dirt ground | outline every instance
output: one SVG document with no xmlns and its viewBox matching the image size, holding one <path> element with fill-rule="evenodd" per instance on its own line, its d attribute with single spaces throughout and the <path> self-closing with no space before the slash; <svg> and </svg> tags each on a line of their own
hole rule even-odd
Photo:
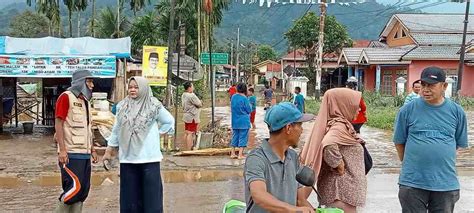
<svg viewBox="0 0 474 213">
<path fill-rule="evenodd" d="M 34 135 L 13 134 L 0 136 L 0 212 L 50 212 L 55 206 L 61 189 L 56 156 L 56 149 L 52 147 L 52 135 L 45 135 L 43 131 L 35 131 Z M 225 156 L 203 157 L 176 157 L 165 154 L 161 167 L 164 182 L 165 212 L 218 212 L 229 199 L 236 199 L 243 200 L 244 196 L 242 170 L 244 161 L 232 160 Z M 368 176 L 368 190 L 367 205 L 359 212 L 400 212 L 397 194 L 397 182 L 400 165 L 391 138 L 391 133 L 367 127 L 363 127 L 361 135 L 367 140 L 367 147 L 374 159 L 374 169 Z M 117 169 L 107 172 L 103 169 L 101 164 L 93 165 L 92 189 L 84 208 L 86 212 L 119 212 L 119 178 Z M 461 198 L 456 207 L 456 212 L 474 212 L 474 165 L 474 149 L 470 148 L 459 153 L 457 165 L 461 183 Z M 254 137 L 252 146 L 256 146 L 264 138 L 268 137 L 268 130 L 263 122 L 263 110 L 259 108 L 257 115 L 257 129 L 253 131 Z M 220 107 L 216 109 L 216 116 L 224 118 L 223 124 L 230 124 L 229 111 L 227 107 Z M 471 146 L 473 145 L 474 125 L 474 113 L 470 112 L 468 116 L 470 124 L 469 133 Z M 304 129 L 301 145 L 308 139 L 313 123 L 306 123 Z M 316 199 L 314 195 L 310 199 L 314 204 Z"/>
</svg>

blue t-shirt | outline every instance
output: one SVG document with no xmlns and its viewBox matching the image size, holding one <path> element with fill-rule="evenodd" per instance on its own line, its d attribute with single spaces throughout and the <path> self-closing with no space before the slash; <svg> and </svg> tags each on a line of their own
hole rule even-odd
<svg viewBox="0 0 474 213">
<path fill-rule="evenodd" d="M 249 100 L 250 106 L 251 104 L 252 112 L 255 111 L 256 111 L 257 101 L 257 99 L 255 95 L 253 95 L 248 98 Z"/>
<path fill-rule="evenodd" d="M 423 98 L 418 98 L 403 106 L 397 116 L 393 141 L 397 144 L 405 144 L 404 158 L 402 164 L 402 168 L 399 179 L 399 184 L 416 188 L 433 191 L 445 191 L 458 190 L 460 187 L 456 171 L 456 152 L 457 148 L 464 148 L 468 147 L 467 129 L 467 122 L 464 110 L 457 104 L 446 98 L 444 103 L 438 106 L 429 105 Z"/>
<path fill-rule="evenodd" d="M 305 102 L 303 95 L 299 94 L 298 94 L 295 96 L 294 103 L 300 112 L 304 113 L 304 100 Z"/>
<path fill-rule="evenodd" d="M 239 94 L 236 94 L 232 96 L 231 101 L 231 121 L 232 129 L 249 129 L 250 127 L 250 114 L 252 111 L 249 101 L 247 97 Z"/>
</svg>

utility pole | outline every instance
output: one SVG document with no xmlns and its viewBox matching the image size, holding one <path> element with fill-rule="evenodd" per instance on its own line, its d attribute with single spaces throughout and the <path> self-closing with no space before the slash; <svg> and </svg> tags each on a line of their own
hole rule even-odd
<svg viewBox="0 0 474 213">
<path fill-rule="evenodd" d="M 321 76 L 323 60 L 323 56 L 324 52 L 323 53 L 324 41 L 324 29 L 325 25 L 326 7 L 326 0 L 321 0 L 320 9 L 320 17 L 319 30 L 318 49 L 316 69 L 316 74 L 315 72 L 316 77 L 315 94 L 315 98 L 318 100 L 320 98 L 321 92 Z"/>
<path fill-rule="evenodd" d="M 170 0 L 171 2 L 170 21 L 169 25 L 168 50 L 168 57 L 167 66 L 168 64 L 167 71 L 167 83 L 166 102 L 166 106 L 168 109 L 171 105 L 171 98 L 172 96 L 171 91 L 171 87 L 172 67 L 174 47 L 174 28 L 175 8 L 176 0 Z"/>
<path fill-rule="evenodd" d="M 462 83 L 463 74 L 464 66 L 465 53 L 466 43 L 466 38 L 469 16 L 469 14 L 470 0 L 466 0 L 466 9 L 465 16 L 463 33 L 463 37 L 461 47 L 460 58 L 458 72 L 458 78 L 456 92 L 456 96 L 458 99 L 460 95 L 459 93 L 461 89 Z"/>
<path fill-rule="evenodd" d="M 233 80 L 233 38 L 231 41 L 231 51 L 230 55 L 231 54 L 230 58 L 231 70 L 230 77 L 230 81 L 232 84 Z"/>
<path fill-rule="evenodd" d="M 236 55 L 237 53 L 236 60 L 236 72 L 237 76 L 236 77 L 236 82 L 239 82 L 240 76 L 239 61 L 240 55 L 239 51 L 240 41 L 240 27 L 238 27 L 237 38 Z"/>
<path fill-rule="evenodd" d="M 177 45 L 180 49 L 178 53 L 177 60 L 177 75 L 179 79 L 180 73 L 180 60 L 181 56 L 185 54 L 185 48 L 186 44 L 184 39 L 185 35 L 184 24 L 181 23 L 181 20 L 179 20 L 178 28 L 179 32 L 178 42 Z M 177 84 L 176 83 L 175 99 L 174 103 L 175 109 L 175 118 L 178 118 L 178 108 L 179 110 L 178 104 L 178 100 L 179 96 L 178 93 L 178 89 L 179 85 Z M 177 139 L 177 133 L 178 125 L 177 127 L 178 122 L 175 122 L 175 126 L 174 137 L 173 149 L 176 149 Z"/>
</svg>

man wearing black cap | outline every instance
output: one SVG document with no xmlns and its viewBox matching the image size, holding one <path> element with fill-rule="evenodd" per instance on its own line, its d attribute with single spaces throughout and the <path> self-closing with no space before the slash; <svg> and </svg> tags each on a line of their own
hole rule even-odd
<svg viewBox="0 0 474 213">
<path fill-rule="evenodd" d="M 92 74 L 86 70 L 79 70 L 73 73 L 71 87 L 66 91 L 60 95 L 56 103 L 55 138 L 58 143 L 58 158 L 61 174 L 63 192 L 59 198 L 59 203 L 55 211 L 59 213 L 78 212 L 82 212 L 82 206 L 88 195 L 90 187 L 91 169 L 91 156 L 95 163 L 97 160 L 97 154 L 94 149 L 92 142 L 91 115 L 91 106 L 89 101 L 92 96 L 92 90 L 94 86 Z"/>
<path fill-rule="evenodd" d="M 312 213 L 314 210 L 304 196 L 304 188 L 300 186 L 296 180 L 296 173 L 300 167 L 298 154 L 289 147 L 296 147 L 303 130 L 301 123 L 312 120 L 315 116 L 308 114 L 303 114 L 292 104 L 287 102 L 278 104 L 270 108 L 266 113 L 265 118 L 265 122 L 268 126 L 270 131 L 270 138 L 255 149 L 251 151 L 246 160 L 244 169 L 245 189 L 245 194 L 247 206 L 247 212 L 253 213 L 268 212 L 293 212 Z"/>
<path fill-rule="evenodd" d="M 401 108 L 397 116 L 393 141 L 394 141 L 402 166 L 399 179 L 399 199 L 403 213 L 427 212 L 453 212 L 455 204 L 460 198 L 459 192 L 460 186 L 456 172 L 456 149 L 468 147 L 466 115 L 462 107 L 450 100 L 445 98 L 444 94 L 447 87 L 445 71 L 437 67 L 427 67 L 421 74 L 421 82 L 422 88 L 420 93 L 421 97 L 410 102 Z"/>
</svg>

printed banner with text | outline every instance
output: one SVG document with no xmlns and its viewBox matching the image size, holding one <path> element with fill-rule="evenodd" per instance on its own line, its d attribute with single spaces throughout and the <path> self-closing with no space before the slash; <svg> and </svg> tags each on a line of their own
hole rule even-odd
<svg viewBox="0 0 474 213">
<path fill-rule="evenodd" d="M 167 59 L 168 55 L 168 47 L 154 46 L 143 46 L 142 68 L 143 70 L 142 75 L 149 80 L 150 85 L 159 86 L 167 86 L 167 75 L 168 63 Z"/>
<path fill-rule="evenodd" d="M 50 78 L 67 78 L 71 77 L 73 72 L 77 70 L 89 70 L 94 76 L 102 78 L 115 78 L 116 72 L 116 60 L 115 56 L 61 56 L 27 55 L 0 55 L 0 77 L 27 77 Z"/>
</svg>

